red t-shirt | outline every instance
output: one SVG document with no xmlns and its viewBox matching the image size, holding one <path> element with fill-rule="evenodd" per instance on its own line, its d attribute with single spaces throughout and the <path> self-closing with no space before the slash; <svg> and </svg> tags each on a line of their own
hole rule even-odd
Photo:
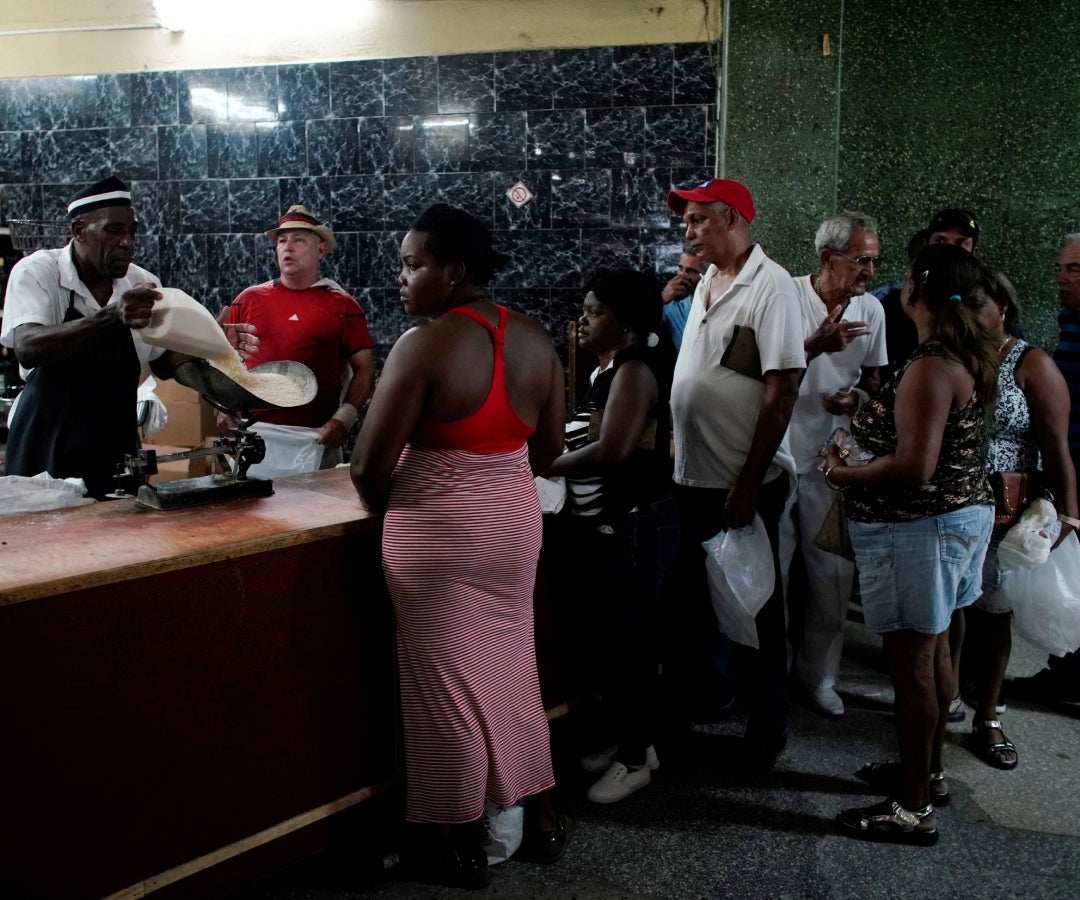
<svg viewBox="0 0 1080 900">
<path fill-rule="evenodd" d="M 255 325 L 260 342 L 258 355 L 247 362 L 249 368 L 271 361 L 286 360 L 300 362 L 312 370 L 318 383 L 318 392 L 314 400 L 304 406 L 287 409 L 262 411 L 255 416 L 258 420 L 277 424 L 320 427 L 330 419 L 340 404 L 346 362 L 356 352 L 373 346 L 363 309 L 353 297 L 330 286 L 321 285 L 302 290 L 290 290 L 276 280 L 244 289 L 226 312 L 225 323 L 247 323 Z"/>
</svg>

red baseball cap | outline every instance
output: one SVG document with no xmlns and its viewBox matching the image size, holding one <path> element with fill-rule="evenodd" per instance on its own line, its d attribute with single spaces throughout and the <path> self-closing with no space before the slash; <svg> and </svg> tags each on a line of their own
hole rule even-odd
<svg viewBox="0 0 1080 900">
<path fill-rule="evenodd" d="M 682 215 L 688 202 L 710 203 L 720 201 L 736 209 L 748 222 L 752 221 L 756 213 L 753 199 L 748 189 L 741 183 L 728 179 L 711 179 L 697 187 L 687 190 L 670 190 L 667 196 L 667 205 L 677 214 Z"/>
</svg>

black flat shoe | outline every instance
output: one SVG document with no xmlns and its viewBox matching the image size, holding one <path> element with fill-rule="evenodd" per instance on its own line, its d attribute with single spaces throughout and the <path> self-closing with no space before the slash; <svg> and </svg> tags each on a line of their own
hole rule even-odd
<svg viewBox="0 0 1080 900">
<path fill-rule="evenodd" d="M 529 861 L 544 864 L 554 863 L 562 856 L 566 849 L 572 829 L 572 821 L 564 814 L 558 814 L 556 828 L 552 830 L 535 829 L 526 835 L 520 851 L 521 856 Z"/>
</svg>

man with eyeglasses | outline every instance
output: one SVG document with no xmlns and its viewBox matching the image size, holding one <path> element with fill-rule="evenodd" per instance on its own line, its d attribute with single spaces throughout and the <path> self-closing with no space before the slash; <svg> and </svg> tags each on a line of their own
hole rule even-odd
<svg viewBox="0 0 1080 900">
<path fill-rule="evenodd" d="M 1061 308 L 1059 317 L 1060 335 L 1054 358 L 1068 385 L 1071 398 L 1069 444 L 1074 465 L 1080 467 L 1080 232 L 1065 235 L 1055 270 Z M 1008 686 L 1007 695 L 1039 702 L 1080 702 L 1080 648 L 1062 657 L 1049 656 L 1047 667 L 1032 676 L 1015 680 Z"/>
<path fill-rule="evenodd" d="M 876 221 L 860 212 L 843 212 L 822 222 L 814 241 L 821 268 L 814 274 L 795 278 L 804 326 L 807 367 L 789 425 L 788 442 L 796 464 L 795 485 L 780 525 L 780 568 L 788 582 L 796 551 L 804 564 L 805 580 L 788 594 L 790 606 L 795 596 L 805 595 L 806 605 L 800 629 L 793 614 L 794 673 L 810 706 L 827 717 L 843 716 L 844 704 L 837 691 L 844 627 L 853 584 L 854 562 L 815 546 L 814 540 L 836 496 L 819 469 L 821 444 L 836 427 L 850 428 L 851 414 L 879 388 L 878 367 L 887 363 L 884 310 L 879 300 L 867 291 L 880 257 Z"/>
</svg>

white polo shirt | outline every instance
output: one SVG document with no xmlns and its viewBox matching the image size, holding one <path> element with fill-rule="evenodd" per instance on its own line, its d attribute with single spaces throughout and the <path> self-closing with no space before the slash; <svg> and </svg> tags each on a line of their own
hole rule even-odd
<svg viewBox="0 0 1080 900">
<path fill-rule="evenodd" d="M 811 471 L 821 460 L 818 453 L 824 441 L 836 427 L 850 427 L 850 416 L 833 416 L 822 405 L 822 395 L 853 387 L 859 382 L 863 366 L 882 366 L 888 363 L 884 310 L 879 300 L 871 294 L 864 293 L 851 298 L 842 318 L 846 321 L 867 321 L 871 333 L 854 338 L 843 350 L 819 355 L 809 362 L 800 389 L 789 428 L 789 444 L 799 475 Z M 811 275 L 794 279 L 802 311 L 804 338 L 811 336 L 828 314 L 825 305 L 811 285 Z"/>
<path fill-rule="evenodd" d="M 84 316 L 93 315 L 101 308 L 89 289 L 82 283 L 71 256 L 71 243 L 61 249 L 39 250 L 14 264 L 9 277 L 0 332 L 0 344 L 10 348 L 14 346 L 13 330 L 23 324 L 59 325 L 63 322 L 74 292 L 74 307 Z M 139 283 L 147 282 L 160 285 L 160 280 L 152 273 L 131 263 L 124 277 L 114 281 L 110 304 L 118 302 L 121 295 Z M 145 364 L 165 353 L 163 348 L 151 346 L 138 337 L 137 332 L 129 329 L 140 362 Z M 30 370 L 20 367 L 21 376 L 25 379 Z"/>
<path fill-rule="evenodd" d="M 731 489 L 744 463 L 751 444 L 764 391 L 763 382 L 723 366 L 720 362 L 737 326 L 753 329 L 763 372 L 805 368 L 804 333 L 799 303 L 791 276 L 755 245 L 742 270 L 720 298 L 706 311 L 703 303 L 717 269 L 712 265 L 696 289 L 674 374 L 671 398 L 676 455 L 673 478 L 677 483 L 694 487 Z M 794 472 L 794 463 L 784 438 L 774 456 L 764 481 L 771 481 L 783 471 Z"/>
</svg>

